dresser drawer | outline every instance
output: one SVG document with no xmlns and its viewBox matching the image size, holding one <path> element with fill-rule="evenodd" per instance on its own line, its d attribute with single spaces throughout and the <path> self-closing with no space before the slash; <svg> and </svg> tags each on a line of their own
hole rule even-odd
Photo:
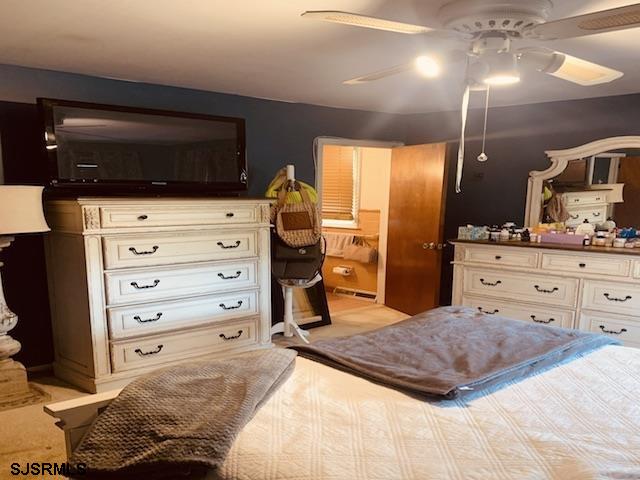
<svg viewBox="0 0 640 480">
<path fill-rule="evenodd" d="M 100 228 L 146 227 L 199 225 L 218 224 L 222 225 L 235 224 L 260 223 L 260 205 L 252 204 L 245 205 L 239 204 L 234 204 L 227 206 L 197 205 L 182 206 L 178 205 L 170 206 L 139 205 L 133 206 L 106 206 L 100 208 Z"/>
<path fill-rule="evenodd" d="M 464 252 L 464 261 L 469 262 L 485 263 L 497 265 L 507 265 L 536 268 L 538 259 L 538 253 L 524 248 L 510 247 L 498 248 L 500 247 L 465 247 Z"/>
<path fill-rule="evenodd" d="M 581 192 L 569 192 L 562 194 L 566 205 L 570 208 L 576 206 L 604 204 L 607 203 L 607 197 L 605 192 L 589 191 L 585 191 Z"/>
<path fill-rule="evenodd" d="M 257 273 L 258 265 L 257 260 L 247 260 L 245 261 L 204 264 L 176 267 L 136 269 L 107 272 L 105 274 L 106 297 L 108 305 L 113 305 L 129 303 L 147 302 L 193 295 L 201 295 L 226 291 L 253 288 L 257 287 Z"/>
<path fill-rule="evenodd" d="M 607 208 L 606 204 L 601 206 L 597 206 L 580 208 L 572 208 L 568 210 L 569 218 L 565 223 L 569 226 L 576 226 L 584 222 L 585 218 L 589 223 L 598 224 L 606 222 L 607 212 Z"/>
<path fill-rule="evenodd" d="M 480 269 L 465 269 L 464 280 L 464 294 L 498 297 L 510 300 L 514 299 L 529 302 L 571 307 L 575 307 L 578 288 L 578 280 L 522 273 L 497 271 L 488 269 L 478 270 Z"/>
<path fill-rule="evenodd" d="M 605 257 L 593 255 L 586 258 L 582 255 L 553 254 L 545 253 L 542 256 L 542 269 L 564 272 L 572 272 L 618 276 L 625 277 L 629 275 L 631 261 L 625 258 L 620 254 L 619 258 Z"/>
<path fill-rule="evenodd" d="M 634 316 L 640 317 L 640 284 L 636 285 L 623 283 L 603 282 L 589 280 L 585 280 L 582 304 L 583 308 Z"/>
<path fill-rule="evenodd" d="M 601 334 L 605 334 L 620 341 L 626 346 L 630 346 L 640 348 L 640 321 L 614 315 L 594 312 L 583 311 L 580 316 L 579 327 L 580 330 L 588 331 Z"/>
<path fill-rule="evenodd" d="M 230 350 L 251 345 L 257 343 L 258 336 L 257 331 L 258 321 L 255 317 L 229 323 L 223 326 L 176 334 L 160 335 L 149 338 L 112 342 L 111 347 L 112 366 L 113 372 L 118 372 L 153 365 L 159 365 L 164 363 L 191 357 Z"/>
<path fill-rule="evenodd" d="M 635 261 L 634 263 L 633 270 L 633 274 L 634 278 L 640 278 L 640 261 Z"/>
<path fill-rule="evenodd" d="M 497 315 L 508 318 L 566 328 L 573 328 L 574 324 L 574 312 L 570 311 L 545 307 L 505 302 L 489 299 L 464 296 L 462 305 L 474 308 L 477 311 L 491 315 Z"/>
<path fill-rule="evenodd" d="M 104 264 L 106 269 L 112 269 L 128 267 L 162 265 L 239 258 L 244 258 L 257 256 L 257 231 L 206 232 L 185 232 L 166 234 L 125 235 L 105 236 L 103 240 Z"/>
<path fill-rule="evenodd" d="M 258 291 L 252 290 L 177 301 L 108 308 L 108 317 L 110 337 L 116 339 L 152 334 L 194 326 L 254 315 L 258 313 Z"/>
</svg>

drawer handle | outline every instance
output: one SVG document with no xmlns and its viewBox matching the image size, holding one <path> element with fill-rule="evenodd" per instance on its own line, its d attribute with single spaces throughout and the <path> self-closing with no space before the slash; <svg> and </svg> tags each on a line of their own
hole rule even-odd
<svg viewBox="0 0 640 480">
<path fill-rule="evenodd" d="M 147 219 L 148 219 L 148 215 L 144 214 L 139 216 L 136 218 L 140 221 L 143 221 Z"/>
<path fill-rule="evenodd" d="M 579 218 L 579 215 L 571 215 L 570 213 L 570 218 L 575 220 Z"/>
<path fill-rule="evenodd" d="M 231 336 L 227 336 L 223 333 L 220 334 L 219 337 L 226 341 L 230 340 L 239 339 L 243 332 L 243 330 L 238 330 L 238 333 L 235 335 Z"/>
<path fill-rule="evenodd" d="M 604 293 L 603 295 L 605 296 L 607 300 L 611 301 L 620 302 L 625 302 L 632 299 L 632 296 L 628 295 L 624 298 L 620 298 L 611 296 L 609 293 Z"/>
<path fill-rule="evenodd" d="M 217 242 L 217 245 L 224 249 L 227 249 L 236 248 L 240 246 L 241 242 L 242 241 L 238 240 L 232 245 L 226 245 L 222 242 Z"/>
<path fill-rule="evenodd" d="M 130 285 L 134 287 L 136 289 L 148 289 L 156 287 L 160 282 L 160 280 L 158 279 L 154 279 L 153 284 L 147 285 L 140 285 L 136 282 L 135 281 L 130 283 Z"/>
<path fill-rule="evenodd" d="M 498 281 L 492 283 L 492 282 L 485 281 L 482 277 L 480 280 L 480 281 L 483 285 L 487 286 L 491 286 L 493 287 L 498 285 L 502 283 L 500 280 L 496 280 Z"/>
<path fill-rule="evenodd" d="M 227 214 L 226 212 L 226 217 L 230 218 L 234 217 L 234 213 L 230 212 L 228 212 Z"/>
<path fill-rule="evenodd" d="M 146 323 L 158 321 L 162 316 L 163 314 L 162 312 L 158 312 L 155 318 L 142 319 L 141 317 L 137 315 L 133 317 L 138 323 Z"/>
<path fill-rule="evenodd" d="M 225 310 L 231 310 L 240 308 L 242 306 L 243 302 L 244 301 L 241 300 L 237 301 L 237 305 L 233 306 L 228 306 L 223 303 L 219 304 L 219 306 Z"/>
<path fill-rule="evenodd" d="M 158 354 L 163 348 L 163 344 L 159 345 L 158 345 L 156 349 L 150 351 L 144 352 L 140 349 L 139 348 L 135 350 L 135 353 L 142 357 L 150 355 Z"/>
<path fill-rule="evenodd" d="M 593 216 L 595 217 L 599 217 L 601 214 L 601 212 L 593 212 Z"/>
<path fill-rule="evenodd" d="M 627 330 L 626 328 L 622 328 L 618 331 L 608 330 L 606 330 L 604 325 L 600 325 L 599 327 L 602 331 L 603 332 L 608 334 L 619 335 L 623 333 L 627 332 Z"/>
<path fill-rule="evenodd" d="M 535 285 L 534 287 L 538 292 L 543 293 L 550 294 L 555 292 L 559 290 L 559 288 L 557 287 L 553 287 L 551 290 L 542 288 L 538 285 Z"/>
<path fill-rule="evenodd" d="M 530 317 L 534 322 L 539 323 L 548 324 L 554 322 L 555 320 L 554 318 L 550 318 L 547 320 L 538 319 L 537 320 L 536 315 L 531 315 Z"/>
<path fill-rule="evenodd" d="M 585 268 L 586 267 L 586 263 L 579 263 L 579 267 L 581 268 Z"/>
<path fill-rule="evenodd" d="M 130 247 L 129 250 L 130 251 L 135 255 L 150 255 L 156 253 L 159 248 L 160 247 L 156 245 L 152 247 L 152 250 L 143 251 L 139 251 L 134 247 Z"/>
<path fill-rule="evenodd" d="M 501 260 L 502 258 L 502 256 L 498 255 L 496 255 L 495 258 L 495 260 Z"/>
<path fill-rule="evenodd" d="M 225 276 L 223 273 L 218 273 L 218 277 L 224 280 L 235 279 L 240 277 L 241 275 L 241 271 L 236 271 L 236 274 L 234 275 Z"/>
<path fill-rule="evenodd" d="M 477 307 L 477 310 L 482 313 L 486 314 L 491 315 L 499 313 L 499 311 L 498 309 L 494 309 L 491 313 L 491 311 L 486 311 L 481 307 Z"/>
</svg>

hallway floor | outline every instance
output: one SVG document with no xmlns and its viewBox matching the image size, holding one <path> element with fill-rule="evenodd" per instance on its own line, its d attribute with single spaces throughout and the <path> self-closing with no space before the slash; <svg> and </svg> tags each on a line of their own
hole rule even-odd
<svg viewBox="0 0 640 480">
<path fill-rule="evenodd" d="M 332 315 L 340 313 L 345 311 L 373 306 L 377 305 L 373 301 L 359 297 L 344 295 L 340 295 L 327 291 L 327 301 L 329 306 L 329 310 Z"/>
</svg>

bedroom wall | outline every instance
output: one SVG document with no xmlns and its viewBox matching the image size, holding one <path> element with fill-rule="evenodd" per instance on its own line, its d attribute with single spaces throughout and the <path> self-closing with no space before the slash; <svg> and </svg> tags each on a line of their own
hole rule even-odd
<svg viewBox="0 0 640 480">
<path fill-rule="evenodd" d="M 454 169 L 449 178 L 445 223 L 445 238 L 456 238 L 458 226 L 468 224 L 501 224 L 507 221 L 523 222 L 528 173 L 532 170 L 544 170 L 549 165 L 544 151 L 574 147 L 598 139 L 615 136 L 640 134 L 640 94 L 628 95 L 490 109 L 488 117 L 488 135 L 485 149 L 490 159 L 485 163 L 477 162 L 476 157 L 481 152 L 483 110 L 471 110 L 468 123 L 465 165 L 462 193 L 456 194 L 454 188 Z M 413 144 L 449 141 L 448 156 L 453 167 L 456 161 L 459 133 L 459 112 L 444 112 L 424 115 L 413 115 L 408 118 L 406 143 Z M 452 274 L 451 261 L 454 250 L 450 247 L 445 252 L 442 281 L 441 304 L 450 304 Z"/>
<path fill-rule="evenodd" d="M 298 176 L 305 181 L 313 181 L 312 142 L 314 137 L 321 135 L 380 140 L 397 140 L 412 144 L 449 141 L 450 160 L 455 161 L 459 123 L 458 112 L 402 116 L 289 103 L 163 86 L 129 82 L 5 65 L 0 65 L 0 124 L 5 182 L 38 182 L 39 135 L 34 99 L 39 96 L 244 117 L 247 124 L 250 194 L 260 195 L 278 167 L 286 163 L 296 163 Z M 490 109 L 487 148 L 490 159 L 485 165 L 473 160 L 479 154 L 482 111 L 471 111 L 469 123 L 469 139 L 463 194 L 456 195 L 453 190 L 453 178 L 449 179 L 446 220 L 446 238 L 454 238 L 458 225 L 469 223 L 484 224 L 502 223 L 507 220 L 522 221 L 528 171 L 546 167 L 544 150 L 570 147 L 603 137 L 639 133 L 640 111 L 640 95 L 623 96 Z M 41 236 L 30 236 L 17 239 L 8 251 L 3 252 L 5 288 L 9 303 L 20 316 L 20 322 L 13 333 L 23 344 L 23 351 L 16 357 L 29 366 L 49 363 L 52 358 L 51 334 Z M 450 298 L 451 269 L 448 264 L 449 257 L 444 260 L 441 303 L 448 303 Z M 450 248 L 445 255 L 453 254 Z"/>
<path fill-rule="evenodd" d="M 246 119 L 250 195 L 261 196 L 277 169 L 287 163 L 295 164 L 298 178 L 313 183 L 312 142 L 316 136 L 337 136 L 351 138 L 402 141 L 405 135 L 403 117 L 395 115 L 281 102 L 180 88 L 122 81 L 5 65 L 0 65 L 0 134 L 2 138 L 5 182 L 10 183 L 39 183 L 42 179 L 40 167 L 39 136 L 35 98 L 45 97 L 241 117 Z M 3 254 L 6 264 L 3 270 L 7 300 L 14 311 L 20 315 L 20 322 L 11 334 L 23 344 L 23 349 L 15 358 L 30 366 L 51 363 L 53 356 L 49 311 L 41 236 L 19 237 Z"/>
</svg>

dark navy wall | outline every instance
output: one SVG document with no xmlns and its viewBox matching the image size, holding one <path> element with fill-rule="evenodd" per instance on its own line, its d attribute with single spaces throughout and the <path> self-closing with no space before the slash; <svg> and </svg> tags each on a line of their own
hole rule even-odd
<svg viewBox="0 0 640 480">
<path fill-rule="evenodd" d="M 313 181 L 312 142 L 316 136 L 336 136 L 352 138 L 401 141 L 410 144 L 450 141 L 449 153 L 450 161 L 455 161 L 459 123 L 459 112 L 448 112 L 418 115 L 395 115 L 280 102 L 179 88 L 121 81 L 11 66 L 0 65 L 0 128 L 7 181 L 23 181 L 36 172 L 30 166 L 38 162 L 36 149 L 39 132 L 34 128 L 36 117 L 35 100 L 37 96 L 244 117 L 247 125 L 248 159 L 250 170 L 250 195 L 261 195 L 276 170 L 286 163 L 295 163 L 300 179 Z M 512 220 L 519 222 L 523 220 L 527 177 L 530 170 L 547 168 L 544 150 L 568 148 L 607 136 L 640 134 L 640 95 L 623 96 L 490 109 L 487 149 L 490 160 L 483 165 L 474 160 L 480 150 L 479 134 L 482 130 L 482 111 L 470 111 L 466 166 L 462 194 L 454 194 L 452 174 L 448 190 L 445 230 L 448 238 L 455 237 L 457 226 L 468 223 L 491 224 Z M 24 344 L 18 358 L 29 366 L 51 362 L 52 355 L 51 338 L 41 238 L 18 238 L 4 254 L 7 261 L 5 282 L 9 303 L 22 316 L 14 336 Z M 446 260 L 443 268 L 442 304 L 450 300 L 451 271 Z"/>
<path fill-rule="evenodd" d="M 0 65 L 0 133 L 2 140 L 5 181 L 15 183 L 39 183 L 41 159 L 38 151 L 39 135 L 35 98 L 45 97 L 241 117 L 246 119 L 250 195 L 261 196 L 276 171 L 287 163 L 296 165 L 297 177 L 308 182 L 314 182 L 312 151 L 313 139 L 318 136 L 336 136 L 350 138 L 403 141 L 405 134 L 404 116 L 273 101 L 180 88 L 106 79 L 80 75 L 4 65 Z M 12 335 L 23 343 L 23 350 L 15 357 L 29 366 L 51 363 L 53 354 L 42 240 L 41 236 L 19 237 L 3 254 L 5 260 L 4 275 L 8 303 L 21 317 Z"/>
<path fill-rule="evenodd" d="M 4 65 L 0 65 L 0 100 L 31 104 L 39 97 L 47 97 L 110 104 L 153 108 L 246 118 L 247 153 L 249 169 L 250 195 L 261 195 L 278 168 L 288 163 L 296 164 L 298 178 L 313 182 L 312 142 L 316 136 L 337 136 L 350 138 L 403 141 L 405 134 L 404 116 L 396 115 L 282 102 L 181 88 L 99 78 L 89 76 Z"/>
<path fill-rule="evenodd" d="M 629 95 L 489 109 L 488 136 L 485 149 L 490 159 L 484 164 L 475 160 L 481 149 L 483 111 L 477 110 L 471 111 L 469 117 L 462 193 L 456 194 L 454 190 L 455 175 L 450 175 L 445 220 L 446 238 L 455 238 L 458 226 L 467 224 L 490 225 L 512 221 L 523 224 L 528 173 L 533 170 L 544 170 L 550 165 L 544 151 L 574 147 L 605 137 L 640 134 L 640 94 Z M 449 141 L 449 160 L 455 162 L 457 155 L 460 119 L 460 112 L 445 112 L 423 115 L 411 115 L 407 122 L 406 143 L 411 144 L 441 141 Z M 452 248 L 446 251 L 443 271 L 441 303 L 450 302 L 452 273 L 449 262 L 452 258 Z"/>
</svg>

